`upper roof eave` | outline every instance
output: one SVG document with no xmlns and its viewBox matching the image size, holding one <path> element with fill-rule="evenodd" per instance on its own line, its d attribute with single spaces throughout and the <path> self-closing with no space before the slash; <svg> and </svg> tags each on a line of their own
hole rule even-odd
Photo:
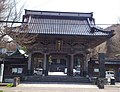
<svg viewBox="0 0 120 92">
<path fill-rule="evenodd" d="M 86 13 L 80 12 L 67 12 L 53 11 L 41 11 L 33 10 L 29 10 L 25 9 L 25 15 L 46 15 L 59 16 L 68 16 L 81 17 L 85 17 L 92 18 L 93 16 L 93 12 Z"/>
</svg>

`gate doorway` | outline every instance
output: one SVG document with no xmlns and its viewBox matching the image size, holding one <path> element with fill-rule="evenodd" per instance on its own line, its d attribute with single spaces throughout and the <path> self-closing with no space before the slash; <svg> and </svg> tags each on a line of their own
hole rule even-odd
<svg viewBox="0 0 120 92">
<path fill-rule="evenodd" d="M 50 72 L 64 72 L 64 70 L 67 65 L 67 63 L 65 59 L 61 58 L 56 58 L 51 60 L 53 61 L 51 62 L 49 68 Z"/>
</svg>

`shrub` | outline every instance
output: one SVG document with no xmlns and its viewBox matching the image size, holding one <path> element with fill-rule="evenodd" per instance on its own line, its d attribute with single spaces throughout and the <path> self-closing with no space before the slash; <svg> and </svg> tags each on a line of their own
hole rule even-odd
<svg viewBox="0 0 120 92">
<path fill-rule="evenodd" d="M 0 90 L 0 92 L 5 92 L 2 90 Z"/>
<path fill-rule="evenodd" d="M 6 85 L 8 86 L 6 87 L 11 87 L 15 86 L 11 83 Z"/>
</svg>

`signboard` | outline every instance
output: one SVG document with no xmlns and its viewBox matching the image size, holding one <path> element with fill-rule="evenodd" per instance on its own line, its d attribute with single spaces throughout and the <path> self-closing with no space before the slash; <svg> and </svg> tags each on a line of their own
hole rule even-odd
<svg viewBox="0 0 120 92">
<path fill-rule="evenodd" d="M 3 78 L 4 66 L 4 64 L 1 64 L 0 67 L 0 81 L 2 84 Z"/>
</svg>

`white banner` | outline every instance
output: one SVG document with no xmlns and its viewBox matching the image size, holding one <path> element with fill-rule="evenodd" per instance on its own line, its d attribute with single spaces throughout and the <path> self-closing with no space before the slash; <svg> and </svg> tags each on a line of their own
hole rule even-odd
<svg viewBox="0 0 120 92">
<path fill-rule="evenodd" d="M 3 80 L 3 76 L 4 68 L 4 64 L 1 64 L 0 67 L 0 81 L 2 84 Z"/>
</svg>

